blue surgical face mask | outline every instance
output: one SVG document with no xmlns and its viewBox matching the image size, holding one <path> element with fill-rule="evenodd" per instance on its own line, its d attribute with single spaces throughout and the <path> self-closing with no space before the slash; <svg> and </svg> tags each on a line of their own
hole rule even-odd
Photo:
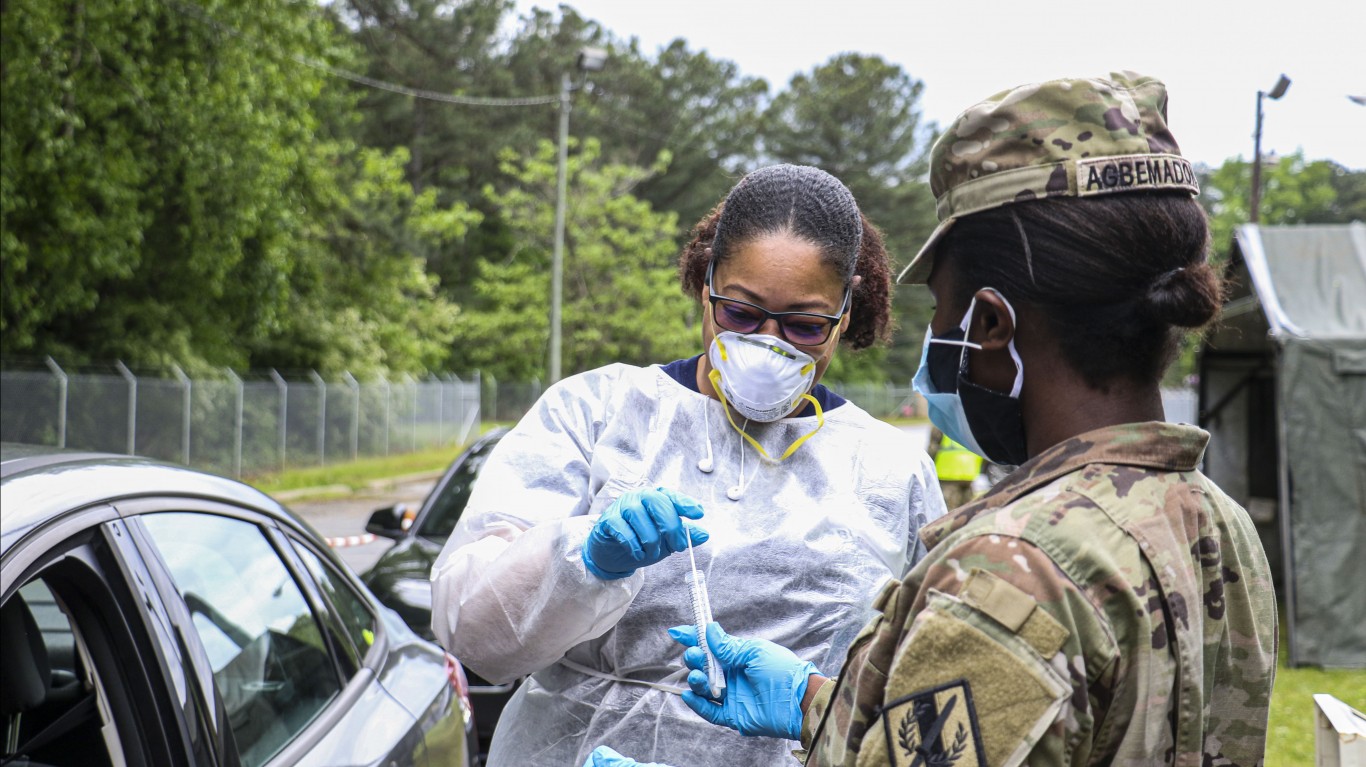
<svg viewBox="0 0 1366 767">
<path fill-rule="evenodd" d="M 1028 457 L 1019 397 L 1023 381 L 1023 367 L 1012 337 L 1007 347 L 1018 371 L 1009 394 L 988 389 L 967 380 L 967 349 L 981 349 L 980 345 L 966 339 L 975 306 L 975 297 L 959 326 L 941 336 L 934 336 L 931 328 L 927 328 L 920 365 L 913 380 L 913 387 L 926 398 L 930 419 L 946 436 L 993 463 L 1015 465 L 1025 462 Z M 987 288 L 999 296 L 1014 319 L 1016 314 L 1009 302 L 995 290 Z"/>
</svg>

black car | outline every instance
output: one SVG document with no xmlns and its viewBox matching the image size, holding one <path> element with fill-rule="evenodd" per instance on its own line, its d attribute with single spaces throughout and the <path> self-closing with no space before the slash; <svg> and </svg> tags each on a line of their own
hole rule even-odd
<svg viewBox="0 0 1366 767">
<path fill-rule="evenodd" d="M 3 444 L 0 450 L 0 722 L 5 729 L 0 764 L 112 765 L 271 765 L 467 765 L 473 763 L 473 721 L 463 669 L 455 659 L 413 633 L 395 613 L 380 604 L 308 526 L 266 495 L 235 481 L 168 464 L 136 458 Z"/>
<path fill-rule="evenodd" d="M 367 524 L 365 531 L 397 541 L 361 578 L 381 600 L 400 614 L 412 629 L 428 639 L 432 639 L 430 570 L 465 508 L 480 468 L 499 440 L 509 429 L 499 428 L 489 431 L 456 458 L 415 512 L 401 504 L 377 510 Z M 469 677 L 481 755 L 486 755 L 498 718 L 517 683 L 492 685 L 471 671 Z"/>
</svg>

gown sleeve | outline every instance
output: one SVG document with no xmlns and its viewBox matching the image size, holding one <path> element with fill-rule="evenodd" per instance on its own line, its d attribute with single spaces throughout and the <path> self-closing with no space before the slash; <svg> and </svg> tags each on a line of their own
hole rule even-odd
<svg viewBox="0 0 1366 767">
<path fill-rule="evenodd" d="M 613 377 L 597 372 L 571 377 L 551 387 L 515 428 L 499 441 L 482 469 L 465 511 L 432 569 L 432 627 L 437 640 L 471 669 L 492 683 L 502 683 L 544 668 L 562 658 L 569 648 L 606 633 L 621 618 L 644 583 L 641 571 L 619 580 L 603 581 L 587 571 L 580 556 L 583 544 L 597 516 L 588 516 L 596 490 L 591 461 L 596 440 L 609 414 Z"/>
</svg>

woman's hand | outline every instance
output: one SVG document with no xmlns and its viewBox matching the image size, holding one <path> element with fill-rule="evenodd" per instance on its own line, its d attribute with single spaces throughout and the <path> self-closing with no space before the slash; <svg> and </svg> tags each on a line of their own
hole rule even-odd
<svg viewBox="0 0 1366 767">
<path fill-rule="evenodd" d="M 683 522 L 682 518 L 701 519 L 704 510 L 698 501 L 680 493 L 663 488 L 631 490 L 613 502 L 595 524 L 584 544 L 582 557 L 587 569 L 599 578 L 610 580 L 628 577 L 638 568 L 658 562 L 672 554 L 686 550 L 689 533 L 693 546 L 705 542 L 709 536 L 703 528 Z"/>
<path fill-rule="evenodd" d="M 708 646 L 725 672 L 727 687 L 722 702 L 709 697 L 704 654 L 698 646 L 696 629 L 692 626 L 680 626 L 669 629 L 670 636 L 686 647 L 684 659 L 689 668 L 688 682 L 691 690 L 682 693 L 682 700 L 698 714 L 711 723 L 732 728 L 744 735 L 757 735 L 799 740 L 803 721 L 802 701 L 811 675 L 820 675 L 815 665 L 799 658 L 789 650 L 767 640 L 738 638 L 726 634 L 716 622 L 706 626 Z"/>
</svg>

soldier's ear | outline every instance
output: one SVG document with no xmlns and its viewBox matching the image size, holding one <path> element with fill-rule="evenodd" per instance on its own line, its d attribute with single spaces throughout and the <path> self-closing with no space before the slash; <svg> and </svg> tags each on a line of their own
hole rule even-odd
<svg viewBox="0 0 1366 767">
<path fill-rule="evenodd" d="M 983 351 L 992 351 L 1005 350 L 1016 333 L 1016 323 L 1012 308 L 1008 306 L 1005 300 L 997 291 L 985 288 L 978 291 L 974 297 L 976 304 L 967 337 L 974 342 L 980 344 Z"/>
<path fill-rule="evenodd" d="M 975 303 L 967 331 L 967 340 L 982 346 L 978 350 L 969 350 L 969 379 L 976 384 L 998 392 L 1008 392 L 1012 390 L 1017 372 L 1017 368 L 1009 349 L 1010 342 L 1014 339 L 1017 328 L 1014 314 L 1004 298 L 994 290 L 983 288 L 974 295 Z"/>
</svg>

